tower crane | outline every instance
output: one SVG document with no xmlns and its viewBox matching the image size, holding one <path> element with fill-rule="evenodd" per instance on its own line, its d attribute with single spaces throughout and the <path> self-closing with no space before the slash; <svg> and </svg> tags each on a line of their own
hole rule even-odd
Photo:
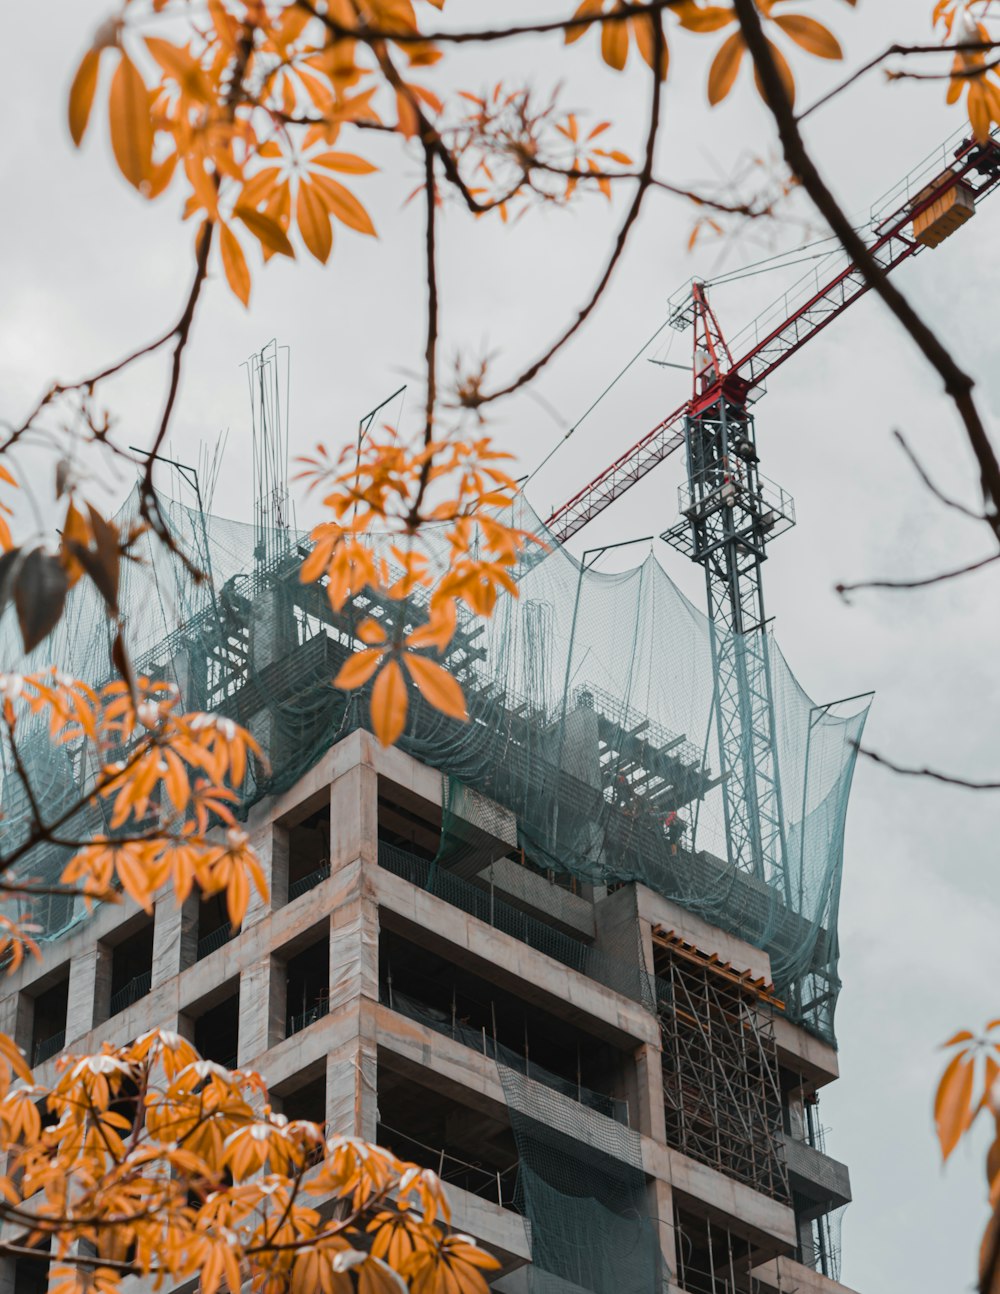
<svg viewBox="0 0 1000 1294">
<path fill-rule="evenodd" d="M 679 490 L 681 519 L 660 537 L 704 568 L 716 691 L 714 704 L 729 863 L 792 899 L 775 739 L 774 711 L 761 571 L 769 542 L 795 524 L 792 498 L 760 474 L 753 407 L 770 375 L 867 292 L 870 286 L 857 266 L 844 256 L 824 258 L 825 272 L 814 276 L 794 299 L 788 294 L 728 343 L 702 284 L 696 281 L 668 319 L 674 329 L 693 332 L 692 395 L 548 518 L 547 528 L 557 541 L 566 541 L 661 462 L 682 447 L 686 454 L 686 480 Z M 927 248 L 935 248 L 975 214 L 978 204 L 1000 185 L 1000 146 L 993 137 L 982 143 L 958 133 L 873 207 L 863 238 L 885 275 Z"/>
</svg>

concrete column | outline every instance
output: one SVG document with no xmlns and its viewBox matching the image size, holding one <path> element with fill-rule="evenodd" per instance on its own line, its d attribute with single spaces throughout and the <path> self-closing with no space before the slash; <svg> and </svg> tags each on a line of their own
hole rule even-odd
<svg viewBox="0 0 1000 1294">
<path fill-rule="evenodd" d="M 633 1117 L 633 1124 L 640 1132 L 662 1144 L 665 1140 L 665 1118 L 662 1076 L 662 1058 L 660 1050 L 650 1044 L 640 1044 L 635 1051 L 635 1070 L 637 1110 L 629 1110 Z"/>
<path fill-rule="evenodd" d="M 197 960 L 198 890 L 194 889 L 182 906 L 178 904 L 172 889 L 157 898 L 154 909 L 154 923 L 151 985 L 153 989 L 168 981 Z"/>
<path fill-rule="evenodd" d="M 653 1179 L 647 1185 L 647 1208 L 658 1237 L 663 1266 L 663 1273 L 667 1281 L 675 1279 L 677 1270 L 676 1235 L 673 1221 L 674 1215 L 673 1208 L 672 1189 L 669 1184 L 658 1179 Z"/>
<path fill-rule="evenodd" d="M 376 1012 L 378 1004 L 378 905 L 365 883 L 366 867 L 359 864 L 356 896 L 341 904 L 331 913 L 330 936 L 330 1012 L 350 1021 L 353 1036 L 327 1059 L 327 1121 L 332 1133 L 352 1134 L 374 1141 L 377 1119 L 377 1043 Z"/>
<path fill-rule="evenodd" d="M 377 831 L 378 819 L 377 796 L 377 776 L 373 746 L 374 739 L 368 733 L 361 733 L 361 754 L 359 763 L 333 781 L 331 788 L 330 809 L 330 834 L 331 872 L 359 858 L 373 865 L 377 863 Z"/>
<path fill-rule="evenodd" d="M 30 1052 L 34 1019 L 34 1001 L 28 993 L 20 991 L 11 994 L 0 1001 L 0 1032 L 11 1038 L 28 1056 L 29 1064 L 31 1059 Z"/>
<path fill-rule="evenodd" d="M 271 1047 L 285 1037 L 285 965 L 277 958 L 269 955 L 241 971 L 239 992 L 239 1019 L 238 1064 L 241 1068 L 259 1058 Z"/>
<path fill-rule="evenodd" d="M 244 928 L 263 918 L 267 913 L 286 905 L 288 897 L 289 831 L 276 822 L 268 821 L 253 828 L 250 833 L 250 843 L 257 855 L 268 886 L 269 897 L 266 902 L 252 889 L 244 924 Z"/>
<path fill-rule="evenodd" d="M 67 1043 L 73 1042 L 107 1019 L 110 1005 L 112 954 L 110 949 L 99 943 L 75 956 L 70 962 L 66 1034 Z"/>
</svg>

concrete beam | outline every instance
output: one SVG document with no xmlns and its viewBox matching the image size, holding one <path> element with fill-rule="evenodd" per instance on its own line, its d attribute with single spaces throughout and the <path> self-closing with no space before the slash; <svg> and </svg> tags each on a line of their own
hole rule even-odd
<svg viewBox="0 0 1000 1294">
<path fill-rule="evenodd" d="M 499 858 L 479 873 L 480 878 L 488 887 L 491 883 L 497 896 L 522 911 L 542 915 L 547 922 L 576 938 L 593 939 L 595 935 L 595 908 L 591 902 L 563 888 L 550 883 L 546 878 L 508 858 Z"/>
<path fill-rule="evenodd" d="M 811 1200 L 823 1205 L 821 1212 L 829 1212 L 831 1207 L 840 1207 L 850 1202 L 852 1198 L 849 1173 L 847 1166 L 806 1143 L 783 1135 L 784 1152 L 793 1190 Z"/>
<path fill-rule="evenodd" d="M 494 983 L 624 1049 L 631 1049 L 637 1041 L 659 1046 L 659 1031 L 656 1019 L 639 1004 L 594 981 L 381 868 L 374 875 L 382 924 Z"/>
<path fill-rule="evenodd" d="M 852 1289 L 786 1256 L 781 1256 L 753 1269 L 753 1274 L 763 1287 L 778 1294 L 782 1291 L 794 1291 L 798 1294 L 856 1294 Z"/>
<path fill-rule="evenodd" d="M 813 1090 L 839 1078 L 839 1063 L 836 1049 L 787 1019 L 777 1014 L 774 1018 L 774 1032 L 780 1064 L 796 1073 L 801 1074 L 806 1081 L 804 1085 L 807 1090 Z"/>
<path fill-rule="evenodd" d="M 722 961 L 731 963 L 736 971 L 749 971 L 755 979 L 762 977 L 767 981 L 771 980 L 770 960 L 766 952 L 724 931 L 666 899 L 644 885 L 635 884 L 640 920 L 672 931 L 705 953 L 717 953 Z"/>
</svg>

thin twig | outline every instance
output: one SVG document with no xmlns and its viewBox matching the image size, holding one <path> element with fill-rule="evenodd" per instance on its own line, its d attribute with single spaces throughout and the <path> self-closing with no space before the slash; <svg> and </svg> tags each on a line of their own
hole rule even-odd
<svg viewBox="0 0 1000 1294">
<path fill-rule="evenodd" d="M 973 790 L 1000 790 L 1000 781 L 975 781 L 962 778 L 926 767 L 915 767 L 900 765 L 867 747 L 857 746 L 858 753 L 893 772 L 901 775 L 926 778 L 950 785 Z"/>
<path fill-rule="evenodd" d="M 659 23 L 653 23 L 652 90 L 649 127 L 646 141 L 643 167 L 639 174 L 636 192 L 618 233 L 610 256 L 602 274 L 588 302 L 579 310 L 575 319 L 546 351 L 526 368 L 512 381 L 492 392 L 476 395 L 473 401 L 475 407 L 490 403 L 513 393 L 534 379 L 586 322 L 603 295 L 624 252 L 631 230 L 637 219 L 646 193 L 651 186 L 656 142 L 659 124 L 662 87 L 660 71 L 664 48 L 664 36 Z"/>
<path fill-rule="evenodd" d="M 173 334 L 176 340 L 171 361 L 171 371 L 167 395 L 156 436 L 147 456 L 145 469 L 140 487 L 140 514 L 170 551 L 181 558 L 190 573 L 202 574 L 178 547 L 162 515 L 158 497 L 153 486 L 153 470 L 158 453 L 168 431 L 179 387 L 183 359 L 201 290 L 207 275 L 207 267 L 215 226 L 215 222 L 206 218 L 199 231 L 196 250 L 196 270 L 186 305 Z"/>
<path fill-rule="evenodd" d="M 842 596 L 861 590 L 909 590 L 927 587 L 949 581 L 962 575 L 976 571 L 1000 560 L 1000 551 L 969 564 L 930 576 L 907 580 L 871 580 L 852 583 L 838 583 L 835 587 L 836 592 Z"/>
<path fill-rule="evenodd" d="M 404 45 L 488 43 L 507 40 L 514 37 L 576 31 L 595 26 L 600 27 L 612 22 L 620 23 L 634 17 L 649 17 L 680 6 L 686 0 L 651 0 L 620 4 L 612 11 L 602 11 L 585 14 L 578 13 L 563 19 L 498 28 L 471 30 L 452 30 L 422 31 L 411 28 L 397 28 L 369 25 L 360 19 L 357 26 L 343 24 L 327 12 L 318 12 L 312 0 L 300 0 L 301 5 L 310 9 L 336 39 L 353 40 L 371 45 L 382 42 Z"/>
<path fill-rule="evenodd" d="M 904 57 L 945 52 L 983 52 L 997 48 L 997 42 L 965 42 L 956 44 L 930 45 L 908 45 L 894 44 L 856 70 L 797 116 L 799 123 L 841 94 L 862 77 L 891 57 L 898 56 Z M 959 71 L 958 76 L 975 75 L 985 69 L 980 68 L 973 71 Z M 902 73 L 896 74 L 896 79 L 913 78 L 915 74 Z M 953 75 L 946 72 L 942 77 Z"/>
<path fill-rule="evenodd" d="M 945 494 L 931 479 L 900 431 L 896 429 L 893 433 L 926 488 L 944 505 L 963 514 L 973 520 L 986 522 L 987 518 L 983 512 L 978 512 Z"/>
</svg>

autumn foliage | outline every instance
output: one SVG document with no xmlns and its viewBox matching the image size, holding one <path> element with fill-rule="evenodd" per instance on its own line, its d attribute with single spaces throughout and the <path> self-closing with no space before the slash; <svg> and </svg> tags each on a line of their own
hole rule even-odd
<svg viewBox="0 0 1000 1294">
<path fill-rule="evenodd" d="M 517 596 L 517 562 L 541 544 L 512 521 L 517 484 L 483 425 L 492 404 L 527 386 L 587 321 L 614 273 L 646 193 L 655 186 L 693 205 L 695 229 L 722 233 L 718 219 L 768 216 L 770 196 L 728 197 L 672 184 L 654 169 L 663 89 L 674 58 L 705 56 L 707 104 L 723 105 L 745 69 L 767 99 L 739 5 L 688 0 L 581 0 L 554 21 L 462 30 L 443 22 L 444 0 L 123 0 L 94 34 L 68 89 L 68 131 L 78 147 L 103 115 L 118 171 L 145 201 L 173 199 L 194 230 L 193 280 L 179 319 L 145 346 L 75 383 L 54 382 L 26 417 L 0 437 L 0 608 L 12 604 L 27 653 L 44 643 L 81 579 L 97 588 L 112 626 L 108 682 L 66 678 L 54 668 L 0 673 L 3 739 L 30 806 L 19 840 L 0 859 L 0 891 L 23 901 L 44 888 L 25 871 L 32 847 L 47 841 L 72 851 L 60 885 L 92 902 L 129 897 L 148 911 L 159 889 L 224 895 L 235 928 L 266 883 L 235 812 L 249 763 L 266 757 L 248 733 L 221 716 L 186 712 L 175 687 L 135 676 L 117 598 L 122 564 L 139 560 L 139 538 L 148 534 L 200 579 L 195 560 L 166 523 L 153 488 L 153 463 L 167 436 L 201 291 L 216 266 L 244 306 L 260 271 L 274 255 L 326 263 L 343 242 L 378 236 L 368 182 L 376 169 L 366 146 L 377 132 L 422 165 L 423 183 L 396 198 L 424 204 L 427 289 L 426 390 L 420 425 L 411 433 L 381 428 L 333 453 L 320 445 L 300 466 L 325 507 L 300 579 L 322 585 L 334 611 L 363 591 L 394 602 L 422 601 L 421 625 L 389 634 L 375 613 L 357 625 L 357 649 L 331 684 L 370 690 L 370 725 L 385 745 L 402 736 L 413 691 L 458 722 L 466 718 L 463 692 L 443 663 L 461 617 L 489 617 L 499 596 Z M 449 1229 L 448 1203 L 436 1178 L 379 1149 L 273 1113 L 261 1078 L 201 1060 L 186 1040 L 155 1030 L 126 1047 L 59 1059 L 52 1085 L 39 1086 L 14 1042 L 0 1034 L 0 1148 L 8 1154 L 0 1195 L 8 1253 L 50 1242 L 60 1291 L 112 1291 L 130 1271 L 164 1283 L 198 1275 L 203 1294 L 250 1283 L 267 1294 L 385 1294 L 407 1287 L 419 1294 L 476 1294 L 494 1261 Z M 632 195 L 593 290 L 548 348 L 500 382 L 486 360 L 460 362 L 446 384 L 439 363 L 438 223 L 445 200 L 475 217 L 509 221 L 540 205 L 565 207 L 589 192 L 611 200 L 623 190 Z M 459 62 L 464 42 L 501 44 L 516 35 L 555 39 L 563 58 L 598 58 L 607 70 L 634 79 L 651 104 L 647 133 L 633 161 L 607 117 L 514 82 L 457 90 L 438 72 Z M 991 2 L 937 0 L 931 24 L 954 63 L 941 78 L 981 139 L 1000 118 Z M 996 1021 L 982 1041 L 963 1031 L 938 1093 L 935 1115 L 945 1158 L 980 1112 L 1000 1119 Z M 138 455 L 119 442 L 101 393 L 106 382 L 150 354 L 170 350 L 168 386 L 153 442 Z M 796 101 L 795 58 L 842 59 L 839 38 L 796 0 L 755 0 L 789 109 Z M 54 482 L 59 515 L 48 544 L 12 533 L 19 447 L 60 444 Z M 122 529 L 89 502 L 73 465 L 79 440 L 140 468 L 140 518 Z M 34 795 L 20 756 L 25 726 L 76 752 L 91 775 L 56 819 Z M 0 948 L 11 969 L 37 951 L 30 926 L 0 913 Z M 984 1289 L 1000 1294 L 997 1224 L 984 1240 Z M 101 836 L 75 834 L 86 808 L 102 804 L 109 827 Z M 1000 1207 L 1000 1140 L 989 1153 L 991 1204 Z M 798 177 L 782 176 L 776 192 L 787 194 Z"/>
</svg>

